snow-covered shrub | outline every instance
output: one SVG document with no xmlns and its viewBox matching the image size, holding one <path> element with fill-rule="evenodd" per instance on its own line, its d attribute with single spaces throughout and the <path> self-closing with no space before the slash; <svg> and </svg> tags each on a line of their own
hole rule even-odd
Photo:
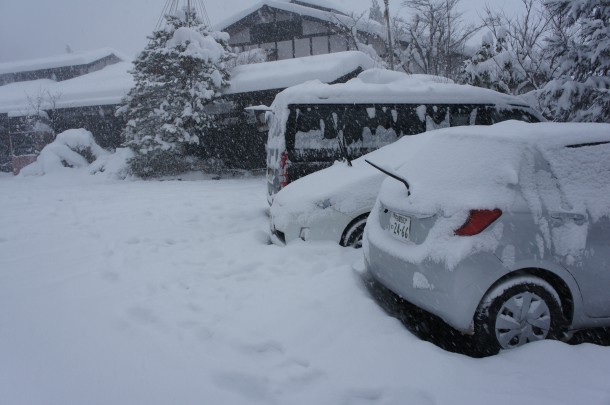
<svg viewBox="0 0 610 405">
<path fill-rule="evenodd" d="M 36 161 L 20 171 L 20 175 L 26 176 L 41 175 L 66 171 L 80 171 L 91 174 L 103 173 L 109 177 L 122 179 L 128 177 L 127 162 L 134 156 L 132 151 L 128 148 L 118 148 L 115 153 L 109 152 L 98 145 L 95 141 L 92 133 L 84 129 L 71 129 L 57 135 L 55 140 L 43 148 Z"/>
<path fill-rule="evenodd" d="M 57 135 L 54 141 L 43 148 L 35 162 L 20 171 L 25 175 L 45 174 L 62 170 L 66 168 L 84 168 L 97 159 L 110 153 L 95 143 L 92 133 L 84 129 L 71 129 Z"/>
<path fill-rule="evenodd" d="M 129 163 L 134 174 L 145 177 L 178 173 L 191 167 L 192 159 L 186 158 L 185 148 L 189 145 L 200 145 L 205 148 L 206 132 L 216 127 L 214 120 L 206 111 L 206 106 L 220 96 L 220 90 L 229 84 L 229 73 L 228 62 L 233 56 L 228 45 L 228 34 L 209 31 L 192 9 L 186 9 L 176 15 L 166 15 L 166 27 L 155 31 L 149 38 L 150 42 L 135 60 L 133 74 L 136 85 L 127 95 L 117 113 L 125 118 L 127 124 L 123 134 L 129 147 L 135 152 Z"/>
<path fill-rule="evenodd" d="M 100 157 L 91 164 L 87 169 L 90 174 L 100 175 L 104 175 L 109 178 L 122 179 L 129 177 L 130 169 L 128 163 L 134 156 L 133 151 L 129 148 L 117 148 L 115 152 Z"/>
</svg>

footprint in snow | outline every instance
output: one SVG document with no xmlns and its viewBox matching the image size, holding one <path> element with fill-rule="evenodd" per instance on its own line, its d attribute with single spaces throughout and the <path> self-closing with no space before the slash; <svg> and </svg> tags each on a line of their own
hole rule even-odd
<svg viewBox="0 0 610 405">
<path fill-rule="evenodd" d="M 437 403 L 430 394 L 421 390 L 414 390 L 407 387 L 399 387 L 401 388 L 381 389 L 375 389 L 357 388 L 349 390 L 343 402 L 346 405 L 395 405 L 399 404 L 428 405 L 434 405 Z"/>
</svg>

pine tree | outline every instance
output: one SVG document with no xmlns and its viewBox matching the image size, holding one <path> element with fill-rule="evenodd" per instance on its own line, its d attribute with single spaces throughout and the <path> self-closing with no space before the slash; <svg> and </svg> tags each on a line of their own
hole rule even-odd
<svg viewBox="0 0 610 405">
<path fill-rule="evenodd" d="M 546 85 L 541 91 L 540 102 L 546 115 L 557 121 L 610 122 L 610 3 L 606 0 L 556 0 L 547 4 L 552 12 L 563 16 L 566 24 L 579 30 L 575 37 L 569 38 L 557 31 L 549 40 L 549 49 L 561 57 L 560 76 Z"/>
<path fill-rule="evenodd" d="M 482 38 L 482 42 L 480 47 L 474 55 L 470 59 L 465 61 L 464 66 L 460 75 L 460 82 L 479 87 L 492 88 L 492 84 L 491 75 L 488 69 L 484 68 L 485 63 L 491 59 L 494 54 L 492 50 L 492 36 L 490 32 Z"/>
<path fill-rule="evenodd" d="M 123 116 L 127 123 L 123 135 L 135 156 L 129 163 L 134 174 L 144 177 L 177 173 L 190 169 L 193 159 L 185 153 L 189 145 L 198 145 L 205 147 L 206 133 L 217 126 L 205 107 L 215 102 L 223 87 L 228 86 L 229 74 L 227 63 L 233 55 L 230 51 L 227 34 L 210 32 L 198 17 L 193 9 L 186 9 L 175 15 L 165 15 L 166 26 L 153 32 L 146 47 L 136 58 L 132 72 L 136 84 L 123 101 L 123 105 L 117 110 L 117 114 Z"/>
<path fill-rule="evenodd" d="M 483 37 L 482 44 L 478 51 L 473 55 L 471 59 L 465 61 L 459 79 L 461 83 L 492 89 L 503 93 L 512 94 L 519 94 L 522 87 L 527 81 L 525 72 L 518 68 L 515 56 L 506 46 L 506 32 L 502 29 L 498 29 L 495 33 L 495 35 L 490 32 Z"/>
</svg>

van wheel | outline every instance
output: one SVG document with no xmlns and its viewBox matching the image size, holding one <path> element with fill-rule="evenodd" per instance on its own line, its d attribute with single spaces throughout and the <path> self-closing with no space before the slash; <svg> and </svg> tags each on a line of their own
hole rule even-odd
<svg viewBox="0 0 610 405">
<path fill-rule="evenodd" d="M 360 216 L 354 219 L 346 228 L 343 233 L 340 243 L 341 246 L 357 248 L 362 248 L 362 240 L 367 219 L 369 214 L 368 213 Z"/>
<path fill-rule="evenodd" d="M 474 317 L 475 339 L 483 354 L 494 355 L 500 350 L 512 349 L 534 341 L 558 338 L 564 322 L 559 295 L 549 283 L 537 277 L 529 276 L 522 276 L 508 281 L 496 287 L 484 297 Z"/>
</svg>

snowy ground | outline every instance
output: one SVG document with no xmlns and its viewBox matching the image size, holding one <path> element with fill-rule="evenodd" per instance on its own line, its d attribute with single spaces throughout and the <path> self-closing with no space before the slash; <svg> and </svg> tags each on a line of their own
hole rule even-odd
<svg viewBox="0 0 610 405">
<path fill-rule="evenodd" d="M 370 296 L 358 270 L 361 266 L 360 252 L 329 243 L 311 244 L 299 243 L 283 248 L 268 244 L 264 179 L 145 182 L 62 175 L 33 178 L 0 177 L 0 405 L 179 404 L 398 404 L 421 405 L 446 404 L 610 404 L 610 348 L 588 344 L 572 346 L 556 342 L 542 342 L 486 359 L 475 359 L 443 350 L 412 335 L 398 320 L 387 315 Z"/>
</svg>

